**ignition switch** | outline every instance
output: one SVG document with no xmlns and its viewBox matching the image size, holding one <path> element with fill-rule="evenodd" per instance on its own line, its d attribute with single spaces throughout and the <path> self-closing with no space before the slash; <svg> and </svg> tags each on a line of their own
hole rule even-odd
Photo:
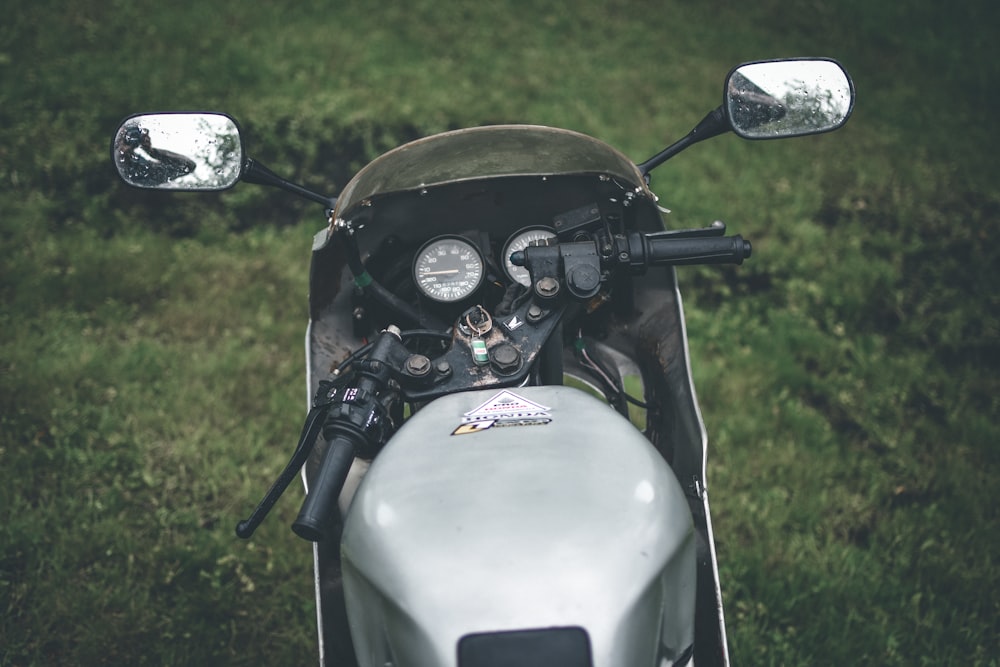
<svg viewBox="0 0 1000 667">
<path fill-rule="evenodd" d="M 459 324 L 461 330 L 471 337 L 470 345 L 474 362 L 478 365 L 485 365 L 489 363 L 489 355 L 486 344 L 482 337 L 491 331 L 493 326 L 492 316 L 480 305 L 476 305 L 468 310 L 460 317 Z"/>
</svg>

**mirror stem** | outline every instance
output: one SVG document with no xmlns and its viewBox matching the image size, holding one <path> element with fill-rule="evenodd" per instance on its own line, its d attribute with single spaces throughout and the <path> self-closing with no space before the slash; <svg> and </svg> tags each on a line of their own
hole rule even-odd
<svg viewBox="0 0 1000 667">
<path fill-rule="evenodd" d="M 310 200 L 324 205 L 329 209 L 335 209 L 337 198 L 327 197 L 285 180 L 280 177 L 263 165 L 252 158 L 247 158 L 244 164 L 241 180 L 245 182 L 279 188 L 298 195 Z"/>
<path fill-rule="evenodd" d="M 648 173 L 661 164 L 692 145 L 699 142 L 719 135 L 731 130 L 722 106 L 720 106 L 705 116 L 699 124 L 687 135 L 641 164 L 637 165 L 640 172 L 645 178 Z"/>
</svg>

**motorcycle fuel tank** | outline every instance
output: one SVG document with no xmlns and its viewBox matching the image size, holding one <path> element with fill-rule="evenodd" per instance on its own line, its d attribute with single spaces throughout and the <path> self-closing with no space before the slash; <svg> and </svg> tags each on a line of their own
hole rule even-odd
<svg viewBox="0 0 1000 667">
<path fill-rule="evenodd" d="M 486 645 L 514 651 L 524 636 L 546 643 L 547 630 L 566 639 L 565 629 L 591 656 L 578 664 L 604 667 L 671 665 L 693 642 L 695 595 L 695 546 L 689 508 L 675 476 L 660 455 L 630 423 L 604 403 L 576 389 L 558 386 L 470 392 L 443 397 L 424 407 L 403 426 L 372 464 L 348 511 L 342 545 L 344 584 L 356 652 L 361 665 L 474 667 L 475 660 L 458 656 L 460 642 L 486 637 Z"/>
</svg>

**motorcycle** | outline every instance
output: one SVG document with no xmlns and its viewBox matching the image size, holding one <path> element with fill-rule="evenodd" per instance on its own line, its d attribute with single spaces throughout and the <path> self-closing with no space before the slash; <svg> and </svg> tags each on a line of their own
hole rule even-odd
<svg viewBox="0 0 1000 667">
<path fill-rule="evenodd" d="M 564 129 L 525 125 L 473 127 L 422 138 L 390 151 L 365 166 L 334 199 L 281 178 L 246 154 L 237 121 L 224 114 L 175 112 L 134 115 L 124 120 L 112 141 L 112 159 L 125 182 L 136 187 L 193 191 L 226 189 L 241 181 L 278 187 L 325 206 L 328 224 L 313 238 L 306 347 L 308 412 L 292 459 L 250 517 L 236 526 L 239 537 L 248 538 L 295 477 L 301 476 L 307 495 L 292 531 L 313 544 L 321 665 L 481 667 L 500 665 L 590 667 L 730 664 L 706 478 L 707 436 L 693 387 L 684 317 L 674 266 L 744 262 L 752 245 L 717 222 L 704 228 L 666 230 L 648 175 L 653 169 L 695 143 L 731 131 L 746 139 L 770 139 L 828 132 L 845 124 L 854 106 L 854 84 L 836 60 L 810 58 L 746 63 L 733 68 L 725 80 L 723 103 L 680 140 L 638 165 L 598 139 Z"/>
</svg>

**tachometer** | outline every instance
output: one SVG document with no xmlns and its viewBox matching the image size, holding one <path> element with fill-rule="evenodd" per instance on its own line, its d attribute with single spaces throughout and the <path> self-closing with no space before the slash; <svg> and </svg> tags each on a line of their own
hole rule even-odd
<svg viewBox="0 0 1000 667">
<path fill-rule="evenodd" d="M 550 229 L 543 227 L 535 227 L 521 230 L 512 236 L 505 244 L 502 257 L 504 264 L 505 271 L 511 279 L 525 286 L 530 286 L 530 274 L 526 267 L 516 266 L 511 263 L 510 258 L 512 253 L 523 250 L 530 245 L 545 245 L 546 241 L 556 238 L 556 234 Z"/>
<path fill-rule="evenodd" d="M 414 280 L 420 292 L 432 300 L 448 303 L 459 301 L 472 295 L 480 286 L 484 277 L 484 261 L 479 251 L 469 242 L 461 237 L 445 236 L 433 239 L 422 247 L 415 256 L 413 267 Z"/>
</svg>

